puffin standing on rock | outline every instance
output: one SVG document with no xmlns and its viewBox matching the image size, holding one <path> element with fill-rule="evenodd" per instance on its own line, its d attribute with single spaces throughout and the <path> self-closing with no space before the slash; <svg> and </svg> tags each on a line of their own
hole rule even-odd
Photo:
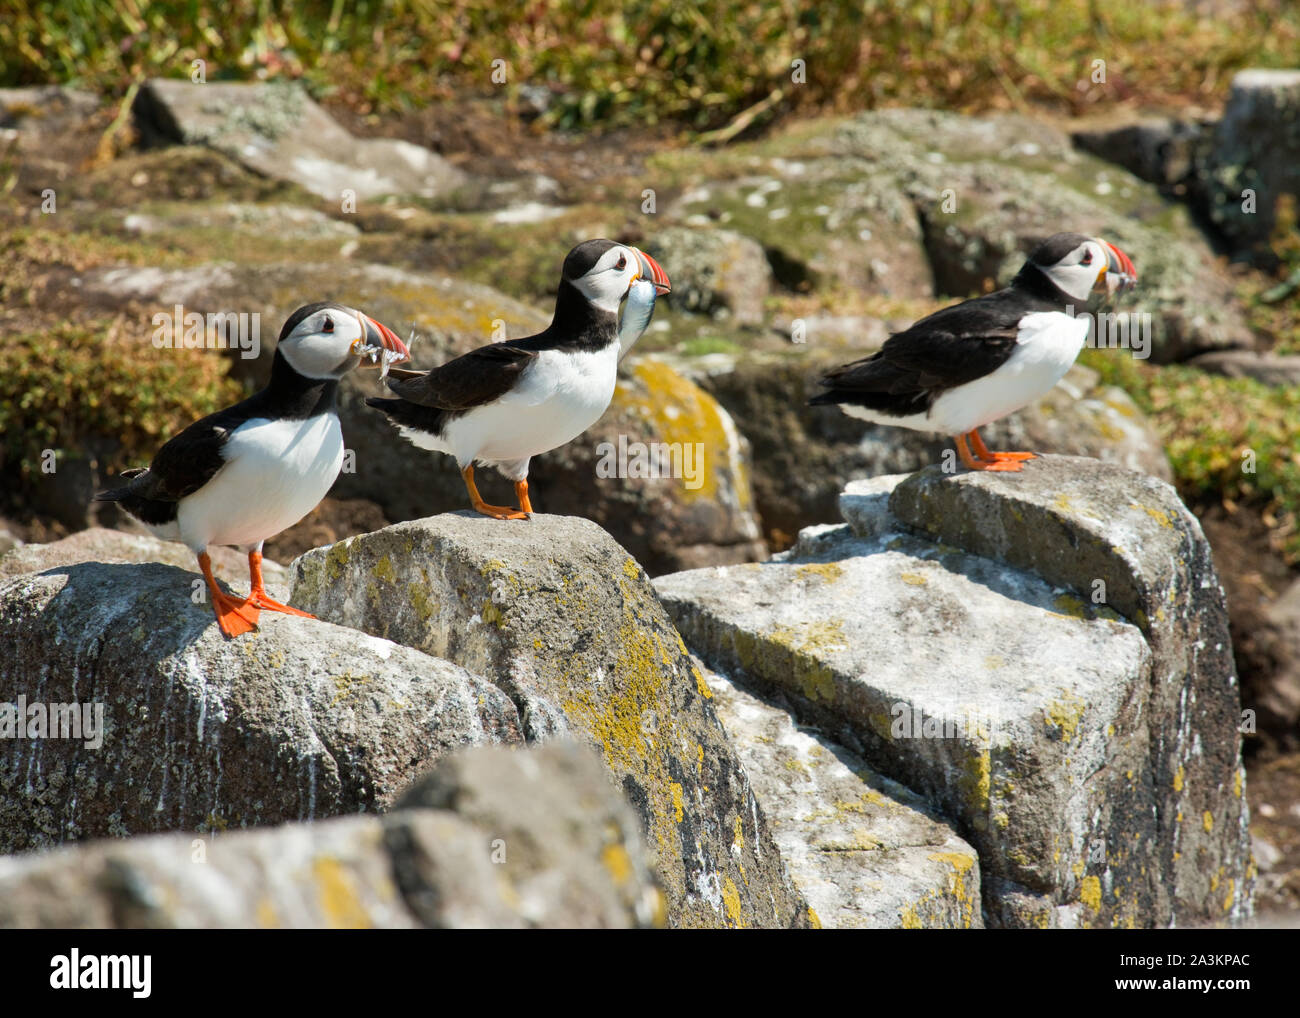
<svg viewBox="0 0 1300 1018">
<path fill-rule="evenodd" d="M 1067 373 L 1087 339 L 1091 317 L 1072 313 L 1076 307 L 1082 309 L 1095 288 L 1114 293 L 1136 284 L 1135 264 L 1120 250 L 1106 241 L 1073 233 L 1059 233 L 1041 243 L 1007 288 L 939 311 L 890 337 L 876 354 L 826 372 L 820 383 L 828 390 L 810 400 L 811 405 L 838 404 L 846 414 L 875 423 L 952 435 L 962 463 L 971 470 L 1017 472 L 1033 452 L 989 452 L 976 429 L 1011 413 L 1047 393 Z"/>
<path fill-rule="evenodd" d="M 266 594 L 261 570 L 263 542 L 304 518 L 328 492 L 341 468 L 345 449 L 336 404 L 338 380 L 366 360 L 381 360 L 385 373 L 391 360 L 409 359 L 409 350 L 391 330 L 360 312 L 336 303 L 316 303 L 299 308 L 286 320 L 279 337 L 268 385 L 247 399 L 195 422 L 160 448 L 149 467 L 123 471 L 126 485 L 97 494 L 97 500 L 117 502 L 159 538 L 184 542 L 196 555 L 208 588 L 219 627 L 230 638 L 256 627 L 261 609 L 312 618 L 309 614 L 272 600 Z M 251 592 L 245 600 L 225 594 L 214 580 L 207 548 L 212 544 L 241 546 L 248 551 Z"/>
<path fill-rule="evenodd" d="M 497 519 L 525 519 L 533 511 L 526 481 L 531 457 L 568 443 L 600 419 L 614 394 L 618 361 L 648 324 L 654 296 L 671 291 L 668 277 L 656 261 L 636 248 L 600 238 L 583 242 L 571 250 L 564 261 L 553 318 L 547 330 L 530 337 L 487 344 L 424 373 L 396 369 L 388 379 L 388 387 L 398 398 L 367 398 L 367 404 L 383 412 L 402 435 L 418 447 L 455 456 L 474 510 Z M 493 465 L 514 483 L 519 509 L 490 505 L 481 498 L 474 480 L 474 463 Z M 619 304 L 635 288 L 635 307 L 629 307 L 620 335 Z"/>
</svg>

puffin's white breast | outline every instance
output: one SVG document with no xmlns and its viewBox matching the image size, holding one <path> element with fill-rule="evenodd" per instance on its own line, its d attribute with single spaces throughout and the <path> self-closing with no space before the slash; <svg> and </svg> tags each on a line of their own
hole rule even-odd
<svg viewBox="0 0 1300 1018">
<path fill-rule="evenodd" d="M 573 440 L 601 417 L 613 397 L 620 346 L 615 342 L 598 352 L 542 351 L 513 388 L 494 403 L 478 407 L 451 421 L 444 429 L 442 448 L 456 456 L 459 463 L 517 461 L 553 449 Z"/>
<path fill-rule="evenodd" d="M 271 420 L 257 417 L 241 425 L 231 435 L 223 451 L 227 463 L 204 487 L 179 502 L 178 521 L 181 538 L 196 551 L 209 544 L 254 545 L 297 523 L 320 502 L 335 481 L 342 464 L 344 449 L 339 418 L 331 412 L 303 420 Z"/>
</svg>

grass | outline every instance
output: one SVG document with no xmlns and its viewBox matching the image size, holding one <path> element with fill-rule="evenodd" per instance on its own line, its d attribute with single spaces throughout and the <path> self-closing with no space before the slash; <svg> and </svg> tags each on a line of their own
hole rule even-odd
<svg viewBox="0 0 1300 1018">
<path fill-rule="evenodd" d="M 1179 0 L 1104 5 L 1094 0 L 829 0 L 818 5 L 730 0 L 625 0 L 620 4 L 534 0 L 519 6 L 475 0 L 331 0 L 155 0 L 28 2 L 0 0 L 0 86 L 66 82 L 122 95 L 132 82 L 151 76 L 190 78 L 195 60 L 203 60 L 207 79 L 301 78 L 317 96 L 336 95 L 362 112 L 400 110 L 460 94 L 499 94 L 515 105 L 525 86 L 544 86 L 553 98 L 544 119 L 553 126 L 652 124 L 666 120 L 695 130 L 716 127 L 775 93 L 774 108 L 856 110 L 894 103 L 963 110 L 1047 104 L 1075 114 L 1117 101 L 1212 103 L 1223 96 L 1232 72 L 1244 66 L 1289 66 L 1300 46 L 1300 7 L 1286 0 L 1243 0 L 1226 19 L 1190 13 Z M 1094 82 L 1096 61 L 1105 61 L 1105 82 Z M 505 82 L 493 82 L 493 68 L 504 69 Z M 794 61 L 802 61 L 802 80 L 795 81 Z"/>
</svg>

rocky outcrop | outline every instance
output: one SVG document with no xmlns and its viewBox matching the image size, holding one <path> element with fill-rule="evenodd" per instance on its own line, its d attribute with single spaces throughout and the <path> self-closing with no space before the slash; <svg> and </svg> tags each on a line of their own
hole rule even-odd
<svg viewBox="0 0 1300 1018">
<path fill-rule="evenodd" d="M 530 740 L 570 734 L 599 749 L 612 780 L 638 811 L 657 856 L 671 926 L 788 926 L 806 923 L 806 908 L 790 886 L 762 812 L 711 705 L 712 692 L 693 665 L 641 568 L 598 527 L 583 519 L 537 515 L 527 521 L 498 521 L 463 513 L 404 523 L 309 552 L 292 563 L 292 601 L 321 617 L 444 658 L 491 678 L 513 698 Z"/>
<path fill-rule="evenodd" d="M 485 749 L 452 755 L 406 793 L 400 808 L 384 817 L 360 816 L 200 838 L 177 834 L 103 842 L 31 856 L 0 858 L 0 928 L 528 928 L 624 928 L 662 925 L 662 907 L 636 817 L 608 783 L 595 755 L 567 743 L 526 750 Z"/>
<path fill-rule="evenodd" d="M 1255 345 L 1230 282 L 1216 267 L 1213 253 L 1184 209 L 1168 207 L 1153 187 L 1118 167 L 1072 147 L 1069 135 L 1043 122 L 1020 116 L 971 117 L 923 110 L 888 110 L 797 128 L 719 156 L 682 155 L 676 165 L 687 186 L 668 218 L 689 224 L 699 217 L 761 241 L 779 282 L 791 289 L 821 288 L 834 281 L 855 292 L 897 297 L 969 296 L 991 283 L 1006 284 L 1034 244 L 1063 227 L 1106 237 L 1131 254 L 1139 268 L 1142 287 L 1121 308 L 1147 313 L 1142 341 L 1154 362 L 1178 361 L 1208 350 Z"/>
<path fill-rule="evenodd" d="M 690 647 L 710 665 L 789 698 L 796 713 L 932 803 L 978 849 L 985 922 L 997 926 L 1146 926 L 1243 919 L 1249 914 L 1251 891 L 1236 681 L 1222 595 L 1200 527 L 1167 484 L 1094 461 L 1046 456 L 1016 475 L 945 474 L 935 466 L 906 479 L 878 479 L 849 488 L 843 503 L 848 525 L 810 528 L 791 552 L 768 564 L 692 571 L 661 578 L 655 586 Z"/>
<path fill-rule="evenodd" d="M 729 678 L 704 669 L 718 713 L 749 774 L 796 887 L 807 899 L 815 925 L 824 928 L 982 928 L 978 855 L 915 794 L 871 769 L 861 758 L 816 729 L 796 724 L 783 697 L 771 703 Z"/>
<path fill-rule="evenodd" d="M 265 176 L 292 181 L 314 195 L 341 204 L 350 192 L 354 201 L 393 194 L 409 194 L 430 198 L 444 194 L 462 183 L 464 174 L 434 152 L 402 140 L 355 138 L 313 101 L 299 85 L 282 83 L 192 82 L 153 78 L 140 89 L 133 112 L 144 138 L 155 142 L 210 145 Z"/>
<path fill-rule="evenodd" d="M 655 232 L 647 243 L 647 251 L 664 264 L 673 266 L 672 306 L 695 313 L 730 318 L 740 325 L 759 325 L 765 318 L 764 302 L 771 288 L 772 272 L 762 246 L 754 239 L 729 230 L 687 227 L 670 227 Z"/>
<path fill-rule="evenodd" d="M 323 622 L 264 612 L 258 633 L 235 642 L 224 639 L 216 627 L 201 576 L 172 566 L 75 561 L 65 543 L 46 554 L 62 563 L 45 567 L 28 545 L 4 558 L 6 573 L 14 556 L 41 569 L 0 579 L 0 705 L 0 765 L 0 851 L 43 849 L 70 840 L 176 830 L 214 832 L 386 808 L 409 782 L 449 750 L 465 745 L 522 741 L 515 705 L 491 683 L 443 659 Z M 151 542 L 157 558 L 167 558 L 166 546 L 147 538 L 129 539 L 138 549 Z M 95 554 L 96 543 L 84 541 L 84 553 Z"/>
</svg>

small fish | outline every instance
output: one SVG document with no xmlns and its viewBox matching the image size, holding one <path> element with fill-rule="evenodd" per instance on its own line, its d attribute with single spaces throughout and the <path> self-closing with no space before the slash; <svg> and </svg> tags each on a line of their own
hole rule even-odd
<svg viewBox="0 0 1300 1018">
<path fill-rule="evenodd" d="M 397 351 L 387 350 L 382 347 L 367 344 L 357 347 L 357 352 L 364 357 L 368 356 L 372 363 L 380 362 L 380 380 L 386 378 L 392 363 L 398 361 L 404 361 L 409 359 L 407 356 Z"/>
<path fill-rule="evenodd" d="M 645 332 L 652 318 L 656 301 L 657 289 L 651 279 L 643 278 L 633 283 L 629 289 L 619 325 L 620 360 L 625 357 L 633 345 Z"/>
</svg>

